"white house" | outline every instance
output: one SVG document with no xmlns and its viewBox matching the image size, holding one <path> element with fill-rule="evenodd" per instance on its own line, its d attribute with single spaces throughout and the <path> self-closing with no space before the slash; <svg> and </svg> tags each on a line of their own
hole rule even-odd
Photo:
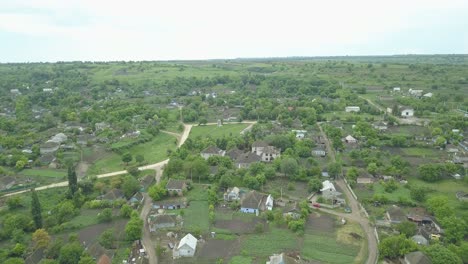
<svg viewBox="0 0 468 264">
<path fill-rule="evenodd" d="M 404 117 L 410 117 L 414 116 L 414 109 L 410 108 L 403 108 L 401 111 L 401 116 Z"/>
<path fill-rule="evenodd" d="M 207 160 L 209 157 L 214 156 L 223 156 L 225 155 L 225 151 L 218 148 L 219 147 L 213 146 L 211 146 L 205 149 L 200 153 L 203 158 Z"/>
<path fill-rule="evenodd" d="M 433 93 L 427 93 L 423 95 L 423 97 L 430 98 L 433 96 Z"/>
<path fill-rule="evenodd" d="M 274 146 L 270 146 L 265 142 L 261 141 L 257 141 L 252 144 L 252 150 L 251 152 L 256 154 L 259 155 L 264 162 L 270 162 L 277 158 L 278 157 L 280 157 L 280 150 L 276 149 Z"/>
<path fill-rule="evenodd" d="M 322 182 L 322 188 L 320 190 L 321 192 L 330 191 L 336 191 L 334 184 L 328 180 L 324 180 L 326 181 Z"/>
<path fill-rule="evenodd" d="M 411 96 L 417 97 L 421 97 L 423 92 L 423 90 L 417 90 L 409 89 L 408 92 Z"/>
<path fill-rule="evenodd" d="M 176 249 L 177 249 L 177 256 L 184 257 L 193 257 L 195 253 L 197 244 L 197 240 L 194 236 L 189 233 L 181 239 Z"/>
<path fill-rule="evenodd" d="M 400 92 L 401 90 L 401 88 L 399 87 L 394 87 L 393 90 L 393 92 Z"/>
<path fill-rule="evenodd" d="M 360 111 L 360 107 L 358 106 L 348 106 L 346 107 L 345 108 L 345 112 L 358 112 Z"/>
<path fill-rule="evenodd" d="M 357 139 L 356 139 L 350 135 L 349 135 L 345 137 L 345 142 L 348 143 L 357 143 Z"/>
<path fill-rule="evenodd" d="M 224 200 L 227 201 L 231 201 L 240 200 L 240 189 L 237 187 L 233 187 L 232 189 L 228 189 L 224 194 Z"/>
<path fill-rule="evenodd" d="M 267 210 L 271 211 L 273 208 L 274 203 L 273 199 L 271 195 L 268 195 L 267 200 L 266 198 L 265 206 Z"/>
</svg>

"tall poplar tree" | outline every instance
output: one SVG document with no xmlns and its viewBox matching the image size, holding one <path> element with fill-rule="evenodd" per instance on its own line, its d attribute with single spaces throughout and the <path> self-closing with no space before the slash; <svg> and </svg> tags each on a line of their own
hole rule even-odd
<svg viewBox="0 0 468 264">
<path fill-rule="evenodd" d="M 35 226 L 36 229 L 38 229 L 42 228 L 42 222 L 41 205 L 37 194 L 35 190 L 33 189 L 31 189 L 32 200 L 31 205 L 31 212 L 32 216 Z"/>
<path fill-rule="evenodd" d="M 77 178 L 74 166 L 70 165 L 69 167 L 68 165 L 68 183 L 70 196 L 73 197 L 76 192 L 78 189 Z"/>
</svg>

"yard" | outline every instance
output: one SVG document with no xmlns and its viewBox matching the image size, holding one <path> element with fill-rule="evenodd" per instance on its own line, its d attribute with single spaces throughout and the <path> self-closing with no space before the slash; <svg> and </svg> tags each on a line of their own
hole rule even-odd
<svg viewBox="0 0 468 264">
<path fill-rule="evenodd" d="M 244 129 L 250 125 L 248 124 L 226 124 L 220 127 L 216 125 L 197 126 L 193 126 L 190 133 L 189 138 L 194 139 L 198 137 L 203 137 L 210 136 L 215 139 L 217 138 L 221 138 L 224 136 L 235 136 L 240 135 L 240 132 Z"/>
<path fill-rule="evenodd" d="M 362 186 L 364 185 L 358 185 L 354 188 L 355 192 L 361 202 L 367 199 L 371 199 L 375 195 L 382 195 L 388 198 L 392 202 L 398 203 L 401 199 L 409 201 L 413 201 L 411 198 L 409 189 L 404 187 L 402 184 L 398 183 L 398 188 L 392 192 L 386 192 L 383 185 L 379 181 L 370 185 Z"/>
</svg>

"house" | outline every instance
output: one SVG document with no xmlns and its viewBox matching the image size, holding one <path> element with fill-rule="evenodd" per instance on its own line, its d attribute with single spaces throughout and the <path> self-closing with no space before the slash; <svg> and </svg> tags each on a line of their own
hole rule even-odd
<svg viewBox="0 0 468 264">
<path fill-rule="evenodd" d="M 415 251 L 407 254 L 404 256 L 404 261 L 403 259 L 402 264 L 429 264 L 433 263 L 431 261 L 423 252 L 419 251 Z"/>
<path fill-rule="evenodd" d="M 4 176 L 0 178 L 0 191 L 7 190 L 14 186 L 16 184 L 16 180 L 12 177 L 8 176 Z"/>
<path fill-rule="evenodd" d="M 122 135 L 121 138 L 138 138 L 141 134 L 142 133 L 138 130 L 133 131 L 129 132 L 128 132 Z"/>
<path fill-rule="evenodd" d="M 359 176 L 356 181 L 359 184 L 372 184 L 374 182 L 374 178 L 370 176 L 366 175 L 368 176 Z"/>
<path fill-rule="evenodd" d="M 272 210 L 273 206 L 273 199 L 270 194 L 267 196 L 263 194 L 261 194 L 255 191 L 251 191 L 242 197 L 241 202 L 241 212 L 248 213 L 253 213 L 257 215 L 258 215 L 260 211 L 268 210 Z"/>
<path fill-rule="evenodd" d="M 101 196 L 101 200 L 114 201 L 125 198 L 124 193 L 119 189 L 114 188 L 107 192 L 105 195 Z"/>
<path fill-rule="evenodd" d="M 183 191 L 186 190 L 187 186 L 187 184 L 185 180 L 183 180 L 169 179 L 168 183 L 166 184 L 166 188 L 169 193 L 171 193 L 175 192 L 179 195 L 182 195 Z"/>
<path fill-rule="evenodd" d="M 407 218 L 403 211 L 402 212 L 401 208 L 395 205 L 394 205 L 388 209 L 386 213 L 387 219 L 393 224 L 397 224 L 402 222 Z"/>
<path fill-rule="evenodd" d="M 187 208 L 185 207 L 187 206 L 185 202 L 180 200 L 165 200 L 163 201 L 158 201 L 154 202 L 152 208 L 155 209 L 164 209 L 171 210 Z"/>
<path fill-rule="evenodd" d="M 326 181 L 322 182 L 322 188 L 320 190 L 323 194 L 323 192 L 332 191 L 336 191 L 336 189 L 333 183 L 328 180 L 324 180 Z"/>
<path fill-rule="evenodd" d="M 349 135 L 345 137 L 344 141 L 349 144 L 352 144 L 357 143 L 357 139 L 356 139 L 350 135 Z"/>
<path fill-rule="evenodd" d="M 131 206 L 136 207 L 143 203 L 144 199 L 144 197 L 141 192 L 137 192 L 128 200 L 130 201 L 128 201 Z"/>
<path fill-rule="evenodd" d="M 181 239 L 176 249 L 177 254 L 175 254 L 175 256 L 182 257 L 193 257 L 196 251 L 197 244 L 197 240 L 194 236 L 189 233 Z"/>
<path fill-rule="evenodd" d="M 174 214 L 150 214 L 147 219 L 150 232 L 155 232 L 159 229 L 175 227 L 176 225 L 176 215 Z"/>
<path fill-rule="evenodd" d="M 223 156 L 225 155 L 225 151 L 218 148 L 219 147 L 213 146 L 211 146 L 205 149 L 200 153 L 202 157 L 206 160 L 210 157 L 213 156 Z"/>
<path fill-rule="evenodd" d="M 326 152 L 323 148 L 319 147 L 315 148 L 314 148 L 311 153 L 312 153 L 313 156 L 320 157 L 324 157 L 326 156 Z"/>
<path fill-rule="evenodd" d="M 421 97 L 423 92 L 423 90 L 414 90 L 410 88 L 408 91 L 409 95 L 416 97 Z"/>
<path fill-rule="evenodd" d="M 234 187 L 232 188 L 227 190 L 224 194 L 224 201 L 228 201 L 226 202 L 240 200 L 241 192 L 240 194 L 240 189 L 238 187 Z"/>
<path fill-rule="evenodd" d="M 428 245 L 428 241 L 424 236 L 420 235 L 416 235 L 411 238 L 411 239 L 419 245 L 423 245 L 426 246 Z"/>
<path fill-rule="evenodd" d="M 20 93 L 19 89 L 10 89 L 10 93 L 12 93 L 14 95 L 21 95 L 21 91 Z"/>
<path fill-rule="evenodd" d="M 456 191 L 456 196 L 459 201 L 468 201 L 468 193 L 460 192 L 461 191 L 457 192 Z"/>
<path fill-rule="evenodd" d="M 297 139 L 301 139 L 305 138 L 305 134 L 308 132 L 305 130 L 292 130 L 292 132 L 294 132 L 296 136 Z"/>
<path fill-rule="evenodd" d="M 378 130 L 380 131 L 387 130 L 388 128 L 387 124 L 384 122 L 381 121 L 377 122 L 373 124 L 373 128 Z"/>
<path fill-rule="evenodd" d="M 45 88 L 44 87 L 43 92 L 48 93 L 52 93 L 53 91 L 53 89 L 49 88 Z"/>
<path fill-rule="evenodd" d="M 254 153 L 249 152 L 241 155 L 236 159 L 235 164 L 236 168 L 249 168 L 251 164 L 262 161 L 262 157 Z"/>
<path fill-rule="evenodd" d="M 46 153 L 48 154 L 44 154 L 39 157 L 39 161 L 42 166 L 46 166 L 52 163 L 56 160 L 56 157 L 51 153 Z"/>
<path fill-rule="evenodd" d="M 47 154 L 56 152 L 59 148 L 60 147 L 60 143 L 52 141 L 48 141 L 46 142 L 40 146 L 40 154 Z"/>
<path fill-rule="evenodd" d="M 328 172 L 326 171 L 322 171 L 321 174 L 322 178 L 323 177 L 329 178 L 330 176 Z"/>
<path fill-rule="evenodd" d="M 234 148 L 230 150 L 225 153 L 225 156 L 227 156 L 232 159 L 231 160 L 235 161 L 237 158 L 243 154 L 244 154 L 244 152 L 236 148 Z"/>
<path fill-rule="evenodd" d="M 110 257 L 105 254 L 101 255 L 101 256 L 98 261 L 97 264 L 110 264 L 112 263 Z"/>
<path fill-rule="evenodd" d="M 452 174 L 452 177 L 457 180 L 463 179 L 462 178 L 462 176 L 460 174 L 456 173 L 457 174 Z"/>
<path fill-rule="evenodd" d="M 428 98 L 432 98 L 433 94 L 434 93 L 427 93 L 423 95 L 423 97 Z"/>
<path fill-rule="evenodd" d="M 261 160 L 265 162 L 270 162 L 277 158 L 278 157 L 280 157 L 280 150 L 279 150 L 274 147 L 269 145 L 265 142 L 261 141 L 257 141 L 252 144 L 252 150 L 251 152 L 261 156 Z"/>
<path fill-rule="evenodd" d="M 280 253 L 282 254 L 275 254 L 269 257 L 269 261 L 266 261 L 266 264 L 291 264 L 296 263 L 298 262 L 294 259 L 288 256 L 284 253 Z"/>
<path fill-rule="evenodd" d="M 393 90 L 393 92 L 400 92 L 401 90 L 401 88 L 399 87 L 394 87 Z"/>
<path fill-rule="evenodd" d="M 401 116 L 404 117 L 413 117 L 414 115 L 414 109 L 410 108 L 402 108 L 401 111 Z"/>
<path fill-rule="evenodd" d="M 345 108 L 345 112 L 358 112 L 360 111 L 360 107 L 358 106 L 348 106 L 346 107 Z"/>
<path fill-rule="evenodd" d="M 65 134 L 61 133 L 59 133 L 55 135 L 48 141 L 59 143 L 60 144 L 68 140 L 68 138 Z"/>
</svg>

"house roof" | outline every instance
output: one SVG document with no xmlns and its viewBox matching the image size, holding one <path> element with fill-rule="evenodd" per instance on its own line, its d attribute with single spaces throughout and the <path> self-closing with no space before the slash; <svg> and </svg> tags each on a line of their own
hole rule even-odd
<svg viewBox="0 0 468 264">
<path fill-rule="evenodd" d="M 420 235 L 416 235 L 411 238 L 411 239 L 417 243 L 417 244 L 422 245 L 428 245 L 428 241 L 424 236 Z"/>
<path fill-rule="evenodd" d="M 260 156 L 254 153 L 249 152 L 241 155 L 237 158 L 236 163 L 243 164 L 248 164 L 262 161 L 261 156 Z"/>
<path fill-rule="evenodd" d="M 263 151 L 263 153 L 274 154 L 278 154 L 281 152 L 273 146 L 266 146 Z"/>
<path fill-rule="evenodd" d="M 259 193 L 255 191 L 251 191 L 248 193 L 242 198 L 241 203 L 241 207 L 246 208 L 259 209 L 260 205 L 261 202 L 264 197 L 264 195 Z"/>
<path fill-rule="evenodd" d="M 61 144 L 55 141 L 48 141 L 46 142 L 39 147 L 42 148 L 54 148 L 59 146 Z"/>
<path fill-rule="evenodd" d="M 335 191 L 336 191 L 335 187 L 332 182 L 328 181 L 330 180 L 324 180 L 326 181 L 322 182 L 322 186 L 324 186 L 319 190 L 321 191 L 328 190 L 326 189 L 331 189 Z"/>
<path fill-rule="evenodd" d="M 356 141 L 356 139 L 350 135 L 349 135 L 345 137 L 345 140 L 348 141 Z"/>
<path fill-rule="evenodd" d="M 113 189 L 109 191 L 104 195 L 102 197 L 103 200 L 115 200 L 120 199 L 124 197 L 124 193 L 119 189 L 113 188 L 115 189 Z"/>
<path fill-rule="evenodd" d="M 99 259 L 97 263 L 98 264 L 111 264 L 111 259 L 105 254 L 103 254 Z"/>
<path fill-rule="evenodd" d="M 166 189 L 170 189 L 181 190 L 185 187 L 186 183 L 185 180 L 169 179 L 169 180 L 166 186 Z"/>
<path fill-rule="evenodd" d="M 389 220 L 397 220 L 402 221 L 406 219 L 406 215 L 404 213 L 401 209 L 400 207 L 393 205 L 387 211 L 391 219 Z"/>
<path fill-rule="evenodd" d="M 425 254 L 420 251 L 414 251 L 416 252 L 412 252 L 405 255 L 405 259 L 411 264 L 429 264 L 433 263 L 431 261 Z"/>
<path fill-rule="evenodd" d="M 234 187 L 230 190 L 229 191 L 229 192 L 237 194 L 239 194 L 240 190 L 238 187 Z"/>
<path fill-rule="evenodd" d="M 194 250 L 196 249 L 197 241 L 197 240 L 194 236 L 189 233 L 181 239 L 179 244 L 177 248 L 178 249 L 180 249 L 182 246 L 187 245 Z"/>
<path fill-rule="evenodd" d="M 222 150 L 219 148 L 215 146 L 211 146 L 207 148 L 202 151 L 201 153 L 208 154 L 219 154 Z"/>
<path fill-rule="evenodd" d="M 239 156 L 243 154 L 243 151 L 240 150 L 236 148 L 232 149 L 226 152 L 226 156 L 227 156 L 234 160 L 238 158 Z"/>
<path fill-rule="evenodd" d="M 256 147 L 254 148 L 261 147 L 267 147 L 269 146 L 268 143 L 267 143 L 264 141 L 256 141 L 252 143 L 252 147 Z"/>
</svg>

